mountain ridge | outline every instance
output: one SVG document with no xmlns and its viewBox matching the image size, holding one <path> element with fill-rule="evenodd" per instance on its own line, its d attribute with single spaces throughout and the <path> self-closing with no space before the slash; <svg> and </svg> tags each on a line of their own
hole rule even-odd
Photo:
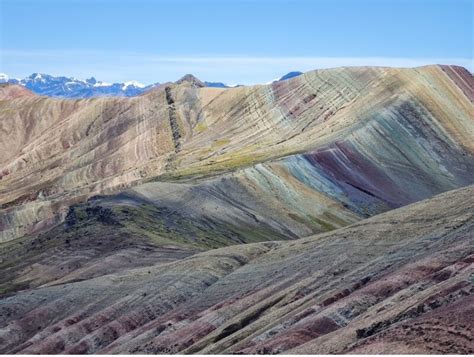
<svg viewBox="0 0 474 357">
<path fill-rule="evenodd" d="M 388 212 L 338 230 L 289 242 L 276 241 L 238 245 L 202 252 L 167 251 L 168 259 L 157 260 L 153 246 L 140 247 L 141 243 L 118 246 L 117 256 L 79 261 L 78 257 L 89 254 L 92 246 L 87 244 L 87 236 L 81 235 L 84 246 L 73 245 L 70 254 L 61 249 L 61 261 L 53 255 L 43 255 L 36 265 L 42 272 L 37 278 L 32 270 L 23 270 L 24 277 L 37 281 L 46 275 L 54 278 L 29 289 L 22 289 L 0 301 L 0 323 L 5 326 L 0 332 L 0 353 L 133 353 L 250 353 L 384 353 L 388 346 L 393 353 L 473 353 L 469 333 L 472 308 L 472 267 L 474 230 L 472 212 L 473 185 L 441 194 L 430 199 Z M 2 250 L 2 262 L 9 262 L 14 255 Z M 54 280 L 55 276 L 68 269 L 64 279 Z M 116 237 L 109 244 L 120 244 Z M 81 273 L 75 276 L 74 264 Z M 45 267 L 56 267 L 52 272 Z"/>
<path fill-rule="evenodd" d="M 126 97 L 135 96 L 147 91 L 159 85 L 159 83 L 155 83 L 147 86 L 135 81 L 131 81 L 122 83 L 109 83 L 98 81 L 93 77 L 84 80 L 80 80 L 73 77 L 57 76 L 58 77 L 47 74 L 34 73 L 22 80 L 14 79 L 3 78 L 3 82 L 21 85 L 39 95 L 46 95 L 51 97 L 68 98 L 84 98 L 106 96 L 124 96 Z"/>
<path fill-rule="evenodd" d="M 56 76 L 40 73 L 34 73 L 23 79 L 9 79 L 8 75 L 0 72 L 0 84 L 7 83 L 14 84 L 18 84 L 32 91 L 37 94 L 61 98 L 72 98 L 74 99 L 107 96 L 119 96 L 130 97 L 140 95 L 159 86 L 158 82 L 149 85 L 145 85 L 135 81 L 130 81 L 122 83 L 117 82 L 113 83 L 98 81 L 93 77 L 84 80 L 80 80 L 73 77 Z M 180 79 L 176 82 L 178 83 L 190 76 L 194 77 L 194 83 L 201 87 L 228 88 L 238 87 L 242 85 L 230 85 L 220 82 L 202 82 L 193 75 L 189 74 Z M 291 72 L 278 79 L 282 80 L 288 79 L 300 74 L 302 72 Z"/>
<path fill-rule="evenodd" d="M 209 88 L 193 76 L 162 84 L 138 96 L 62 99 L 36 95 L 21 85 L 0 84 L 0 300 L 0 353 L 187 353 L 386 353 L 471 353 L 473 248 L 474 137 L 472 75 L 463 68 L 452 66 L 428 66 L 414 69 L 355 67 L 312 71 L 271 84 L 231 88 Z"/>
<path fill-rule="evenodd" d="M 295 217 L 311 227 L 339 225 L 339 219 L 325 217 L 322 212 L 333 205 L 347 205 L 353 213 L 361 204 L 369 215 L 470 183 L 469 171 L 472 166 L 473 136 L 469 114 L 473 103 L 454 80 L 461 68 L 432 66 L 417 69 L 351 68 L 313 71 L 297 77 L 265 86 L 241 87 L 229 89 L 197 88 L 189 83 L 163 85 L 141 96 L 130 98 L 101 98 L 65 101 L 43 97 L 18 99 L 1 103 L 0 112 L 7 135 L 1 144 L 3 152 L 0 191 L 2 237 L 6 240 L 56 224 L 65 218 L 69 206 L 95 195 L 116 192 L 148 181 L 190 182 L 248 168 L 238 180 L 257 182 L 256 191 L 267 189 L 261 180 L 282 176 L 300 190 L 305 186 L 324 203 L 316 217 L 326 223 L 316 224 L 300 213 Z M 441 161 L 446 172 L 439 175 Z M 11 117 L 12 110 L 18 112 L 17 117 Z M 274 202 L 288 201 L 291 196 Z M 296 201 L 305 204 L 303 196 Z M 58 132 L 53 137 L 45 132 Z M 300 235 L 306 228 L 299 227 Z M 292 220 L 290 226 L 298 225 Z"/>
</svg>

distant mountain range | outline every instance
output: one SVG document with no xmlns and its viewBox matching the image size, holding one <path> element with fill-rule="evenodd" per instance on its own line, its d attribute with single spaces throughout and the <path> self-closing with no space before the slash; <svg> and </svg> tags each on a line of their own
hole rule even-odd
<svg viewBox="0 0 474 357">
<path fill-rule="evenodd" d="M 14 84 L 19 84 L 27 88 L 36 94 L 54 97 L 79 98 L 85 98 L 103 96 L 124 96 L 128 97 L 138 95 L 155 87 L 159 84 L 144 85 L 135 81 L 131 81 L 123 83 L 110 83 L 98 81 L 93 77 L 85 80 L 81 80 L 71 77 L 60 76 L 58 77 L 46 74 L 33 73 L 32 75 L 21 80 L 15 79 L 9 79 L 7 75 L 3 74 L 0 75 L 0 82 L 6 82 Z"/>
<path fill-rule="evenodd" d="M 159 85 L 161 83 L 156 83 L 149 85 L 145 85 L 136 81 L 130 81 L 122 83 L 109 83 L 97 80 L 93 77 L 85 80 L 80 80 L 73 77 L 58 76 L 54 76 L 47 74 L 34 73 L 23 79 L 14 79 L 3 73 L 0 73 L 0 83 L 20 84 L 35 93 L 52 97 L 73 98 L 85 98 L 105 96 L 114 96 L 129 97 L 138 95 L 147 91 Z M 199 81 L 200 86 L 219 88 L 229 88 L 241 86 L 242 85 L 229 85 L 222 82 L 203 82 Z M 285 80 L 300 75 L 302 72 L 289 72 L 278 80 Z"/>
<path fill-rule="evenodd" d="M 207 82 L 207 81 L 203 83 L 207 86 L 205 87 L 223 88 L 232 88 L 242 86 L 244 86 L 239 84 L 235 85 L 232 85 L 226 84 L 222 82 Z"/>
<path fill-rule="evenodd" d="M 281 77 L 278 81 L 290 79 L 298 76 L 304 73 L 297 71 L 292 71 Z"/>
</svg>

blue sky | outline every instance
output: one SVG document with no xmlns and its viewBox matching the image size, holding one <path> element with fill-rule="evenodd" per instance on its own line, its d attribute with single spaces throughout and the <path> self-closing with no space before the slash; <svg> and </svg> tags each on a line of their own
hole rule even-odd
<svg viewBox="0 0 474 357">
<path fill-rule="evenodd" d="M 72 76 L 83 79 L 92 76 L 105 81 L 137 80 L 147 84 L 177 79 L 187 73 L 192 73 L 204 80 L 247 84 L 267 82 L 292 70 L 307 70 L 345 65 L 369 65 L 414 66 L 432 63 L 450 63 L 464 65 L 473 71 L 473 1 L 469 0 L 263 0 L 193 0 L 121 0 L 0 0 L 0 71 L 14 77 L 23 77 L 35 72 Z"/>
</svg>

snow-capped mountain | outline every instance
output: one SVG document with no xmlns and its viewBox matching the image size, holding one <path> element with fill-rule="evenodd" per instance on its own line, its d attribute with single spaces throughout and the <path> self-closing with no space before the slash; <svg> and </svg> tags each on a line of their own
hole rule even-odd
<svg viewBox="0 0 474 357">
<path fill-rule="evenodd" d="M 46 74 L 35 73 L 23 79 L 15 79 L 11 78 L 6 74 L 0 72 L 0 83 L 20 84 L 35 93 L 52 97 L 73 98 L 85 98 L 105 96 L 124 96 L 126 97 L 135 96 L 147 91 L 159 85 L 159 83 L 155 83 L 150 85 L 145 85 L 136 81 L 130 81 L 122 83 L 110 83 L 96 80 L 94 77 L 84 80 L 80 80 L 73 77 L 57 76 Z M 231 88 L 241 86 L 228 84 L 221 82 L 200 82 L 202 86 L 220 88 Z M 277 81 L 284 80 L 298 76 L 303 72 L 294 71 L 287 74 L 276 80 L 268 82 L 268 84 Z"/>
<path fill-rule="evenodd" d="M 6 83 L 10 80 L 9 79 L 8 75 L 4 73 L 0 73 L 0 83 Z"/>
<path fill-rule="evenodd" d="M 145 85 L 136 81 L 131 81 L 123 83 L 110 83 L 98 81 L 93 77 L 85 80 L 81 80 L 71 77 L 60 76 L 56 77 L 48 74 L 33 73 L 32 75 L 21 80 L 13 79 L 8 79 L 7 75 L 0 75 L 0 84 L 3 78 L 5 82 L 22 85 L 29 89 L 36 94 L 54 97 L 75 98 L 85 98 L 103 96 L 126 96 L 126 97 L 138 95 L 158 85 L 158 83 L 150 85 Z"/>
<path fill-rule="evenodd" d="M 205 83 L 206 87 L 221 88 L 233 88 L 242 86 L 244 85 L 238 84 L 228 84 L 221 82 L 207 82 L 207 81 L 203 83 Z"/>
</svg>

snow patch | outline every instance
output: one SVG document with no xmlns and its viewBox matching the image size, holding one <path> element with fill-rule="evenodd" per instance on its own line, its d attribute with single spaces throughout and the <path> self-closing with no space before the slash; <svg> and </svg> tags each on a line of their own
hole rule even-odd
<svg viewBox="0 0 474 357">
<path fill-rule="evenodd" d="M 139 82 L 135 81 L 128 81 L 123 84 L 122 89 L 123 90 L 127 89 L 129 86 L 133 86 L 139 88 L 144 88 L 145 86 L 145 85 Z"/>
<path fill-rule="evenodd" d="M 100 82 L 96 82 L 93 86 L 96 87 L 102 87 L 109 86 L 113 85 L 111 83 L 99 81 Z"/>
</svg>

